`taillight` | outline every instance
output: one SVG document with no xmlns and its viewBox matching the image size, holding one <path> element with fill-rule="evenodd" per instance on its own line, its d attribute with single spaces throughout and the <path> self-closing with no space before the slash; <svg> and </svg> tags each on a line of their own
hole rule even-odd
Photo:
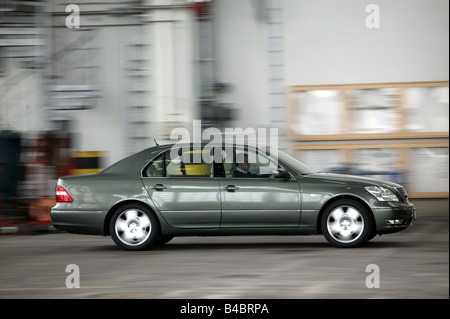
<svg viewBox="0 0 450 319">
<path fill-rule="evenodd" d="M 73 200 L 67 191 L 62 187 L 58 185 L 56 188 L 56 201 L 59 202 L 73 202 Z"/>
</svg>

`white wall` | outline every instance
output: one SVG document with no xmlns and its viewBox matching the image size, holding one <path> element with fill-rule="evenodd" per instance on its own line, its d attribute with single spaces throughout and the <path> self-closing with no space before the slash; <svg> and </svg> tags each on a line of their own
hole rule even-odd
<svg viewBox="0 0 450 319">
<path fill-rule="evenodd" d="M 4 77 L 0 76 L 0 130 L 10 130 L 26 132 L 29 131 L 39 131 L 46 130 L 45 111 L 42 107 L 43 92 L 42 79 L 40 72 L 32 69 L 22 69 L 20 65 L 30 59 L 24 58 L 4 58 Z"/>
<path fill-rule="evenodd" d="M 218 0 L 215 5 L 215 18 L 217 69 L 218 80 L 231 84 L 231 90 L 222 97 L 223 102 L 232 103 L 239 111 L 239 119 L 234 125 L 244 129 L 250 127 L 266 126 L 269 121 L 268 114 L 268 84 L 265 29 L 264 23 L 257 21 L 251 1 L 247 0 Z"/>
<path fill-rule="evenodd" d="M 372 0 L 368 1 L 354 0 L 284 0 L 286 63 L 286 81 L 288 85 L 333 84 L 427 81 L 441 81 L 449 79 L 449 2 L 445 0 Z M 366 6 L 371 3 L 377 4 L 380 9 L 380 29 L 367 29 L 365 22 L 370 13 L 366 13 Z"/>
<path fill-rule="evenodd" d="M 449 79 L 449 12 L 449 1 L 443 0 L 269 0 L 269 6 L 274 1 L 278 1 L 282 10 L 282 27 L 284 38 L 281 48 L 284 52 L 284 82 L 286 86 L 303 85 L 430 81 L 445 81 Z M 218 80 L 232 84 L 232 91 L 223 97 L 223 101 L 234 103 L 239 110 L 240 118 L 233 125 L 243 127 L 252 127 L 268 125 L 270 118 L 268 96 L 269 85 L 267 43 L 267 26 L 256 18 L 255 11 L 257 0 L 216 0 L 215 7 L 217 63 Z M 370 4 L 376 4 L 380 9 L 380 29 L 369 29 L 366 25 L 366 20 L 369 14 L 365 9 Z"/>
<path fill-rule="evenodd" d="M 285 85 L 339 84 L 385 82 L 444 81 L 449 79 L 449 18 L 449 1 L 443 0 L 279 0 L 282 8 L 284 63 Z M 156 90 L 148 103 L 153 109 L 148 115 L 152 132 L 156 133 L 167 124 L 157 120 L 174 120 L 188 122 L 197 118 L 195 75 L 197 65 L 195 59 L 195 26 L 192 13 L 181 9 L 168 17 L 179 21 L 171 32 L 172 38 L 157 37 L 153 24 L 143 27 L 107 27 L 102 30 L 98 39 L 101 66 L 98 76 L 102 96 L 94 109 L 73 112 L 75 133 L 79 137 L 76 151 L 103 150 L 108 152 L 108 165 L 126 155 L 128 147 L 125 137 L 126 129 L 123 118 L 124 114 L 120 68 L 120 46 L 125 43 L 150 43 L 154 49 L 161 46 L 171 48 L 173 54 L 174 72 L 165 76 L 159 60 L 170 63 L 163 52 L 154 51 L 153 64 L 157 73 L 153 80 L 164 81 L 169 92 L 157 85 L 151 88 Z M 216 38 L 217 81 L 231 83 L 231 91 L 221 96 L 221 102 L 232 103 L 239 111 L 239 119 L 232 126 L 244 128 L 267 126 L 270 121 L 268 96 L 269 84 L 266 24 L 255 17 L 255 0 L 215 0 L 214 14 Z M 36 83 L 34 93 L 25 99 L 19 99 L 12 90 L 6 97 L 9 104 L 15 100 L 21 102 L 14 108 L 9 107 L 7 113 L 3 104 L 0 114 L 21 131 L 31 131 L 46 128 L 41 114 L 40 78 L 31 77 L 20 85 L 28 86 Z M 378 4 L 380 11 L 380 29 L 368 29 L 365 24 L 367 16 L 366 7 L 370 3 Z M 17 71 L 16 61 L 6 60 L 6 68 L 12 71 L 2 81 Z M 164 115 L 167 100 L 171 104 L 169 109 L 181 115 L 172 117 Z M 159 26 L 165 30 L 171 23 L 165 22 Z M 95 16 L 81 22 L 95 21 Z M 153 128 L 156 122 L 159 126 L 157 131 Z M 115 18 L 108 18 L 107 23 Z"/>
<path fill-rule="evenodd" d="M 123 157 L 126 149 L 125 131 L 122 82 L 121 73 L 121 46 L 126 38 L 125 33 L 129 34 L 131 44 L 133 34 L 137 27 L 124 27 L 122 28 L 110 27 L 102 30 L 96 38 L 96 45 L 101 48 L 98 54 L 97 61 L 100 67 L 97 72 L 98 81 L 100 86 L 100 98 L 96 100 L 94 108 L 87 110 L 75 111 L 73 125 L 76 143 L 75 148 L 76 151 L 105 151 L 107 155 L 105 165 L 109 165 Z"/>
<path fill-rule="evenodd" d="M 149 11 L 146 18 L 147 24 L 140 26 L 102 27 L 95 44 L 101 49 L 98 60 L 100 67 L 97 75 L 102 95 L 96 102 L 96 106 L 90 110 L 76 111 L 74 125 L 77 143 L 76 150 L 89 151 L 106 151 L 107 155 L 105 165 L 109 165 L 132 153 L 154 145 L 154 137 L 161 143 L 160 136 L 168 133 L 169 125 L 176 123 L 180 126 L 192 126 L 192 120 L 196 111 L 196 102 L 195 87 L 192 79 L 195 65 L 193 57 L 194 51 L 192 13 L 183 9 Z M 133 57 L 126 55 L 125 47 L 130 44 L 144 44 L 146 52 L 139 57 L 149 61 L 141 66 L 147 68 L 148 78 L 139 80 L 126 78 L 123 63 Z M 129 138 L 133 126 L 128 123 L 130 109 L 126 107 L 132 104 L 147 105 L 147 110 L 141 110 L 142 116 L 139 120 L 147 121 L 148 125 L 144 129 L 148 138 L 144 140 L 134 140 Z M 141 98 L 124 95 L 133 83 L 140 86 L 133 89 L 149 90 Z M 138 24 L 141 20 L 135 18 L 129 22 Z M 105 18 L 107 23 L 113 22 Z"/>
</svg>

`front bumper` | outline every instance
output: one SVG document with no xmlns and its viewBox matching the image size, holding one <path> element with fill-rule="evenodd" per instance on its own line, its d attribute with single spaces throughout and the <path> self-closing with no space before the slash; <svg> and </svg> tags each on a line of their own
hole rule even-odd
<svg viewBox="0 0 450 319">
<path fill-rule="evenodd" d="M 417 211 L 413 204 L 409 203 L 408 204 L 404 204 L 387 208 L 388 207 L 374 209 L 374 215 L 376 226 L 376 230 L 377 234 L 381 234 L 394 233 L 405 229 L 411 226 L 413 222 L 417 216 Z"/>
</svg>

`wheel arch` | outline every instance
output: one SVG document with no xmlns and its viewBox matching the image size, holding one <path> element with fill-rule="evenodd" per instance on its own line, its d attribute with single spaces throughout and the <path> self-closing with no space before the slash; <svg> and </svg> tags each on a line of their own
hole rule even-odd
<svg viewBox="0 0 450 319">
<path fill-rule="evenodd" d="M 161 222 L 158 216 L 153 208 L 147 203 L 143 201 L 132 199 L 126 199 L 128 200 L 121 201 L 112 206 L 107 213 L 105 218 L 103 227 L 105 236 L 110 236 L 109 225 L 112 217 L 114 213 L 115 212 L 121 207 L 128 204 L 136 203 L 144 206 L 149 209 L 149 211 L 153 214 L 154 214 L 158 221 L 158 231 L 161 232 Z"/>
<path fill-rule="evenodd" d="M 351 195 L 341 195 L 329 199 L 321 208 L 316 221 L 316 228 L 318 233 L 322 235 L 321 224 L 321 220 L 324 213 L 327 208 L 339 200 L 346 199 L 353 200 L 364 206 L 367 210 L 368 211 L 371 218 L 373 227 L 374 229 L 371 231 L 376 232 L 376 227 L 375 218 L 372 210 L 366 201 L 365 201 L 359 197 Z"/>
</svg>

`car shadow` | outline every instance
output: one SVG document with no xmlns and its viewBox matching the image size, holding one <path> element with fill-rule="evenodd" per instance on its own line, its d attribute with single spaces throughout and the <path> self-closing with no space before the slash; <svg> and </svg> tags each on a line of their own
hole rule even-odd
<svg viewBox="0 0 450 319">
<path fill-rule="evenodd" d="M 210 243 L 205 240 L 205 242 L 186 242 L 172 241 L 163 245 L 155 246 L 143 251 L 145 252 L 157 252 L 190 251 L 207 251 L 230 250 L 236 251 L 251 250 L 265 250 L 272 253 L 280 253 L 296 251 L 300 252 L 326 250 L 334 250 L 339 249 L 348 250 L 350 249 L 333 247 L 329 243 L 318 238 L 317 241 L 299 242 L 268 242 L 266 239 L 265 242 L 242 242 L 236 242 L 235 238 L 232 243 L 223 238 L 223 242 Z M 418 246 L 414 242 L 400 241 L 377 241 L 374 239 L 357 248 L 352 248 L 349 250 L 391 248 L 405 248 Z M 91 246 L 86 248 L 86 250 L 98 252 L 115 251 L 124 251 L 113 243 L 111 245 Z"/>
<path fill-rule="evenodd" d="M 223 242 L 225 243 L 168 243 L 164 245 L 151 248 L 150 250 L 166 251 L 179 250 L 235 250 L 258 249 L 265 249 L 269 250 L 273 249 L 284 250 L 302 250 L 304 251 L 308 250 L 331 249 L 339 249 L 348 250 L 348 248 L 339 248 L 331 246 L 328 242 L 309 242 L 303 243 L 299 242 L 293 243 L 247 243 L 229 243 Z M 414 247 L 414 243 L 406 242 L 385 241 L 383 242 L 368 242 L 360 247 L 350 249 L 365 249 L 394 248 Z"/>
<path fill-rule="evenodd" d="M 316 250 L 328 247 L 331 247 L 326 243 L 278 243 L 233 243 L 225 242 L 223 243 L 170 243 L 160 246 L 151 248 L 151 250 L 163 251 L 190 250 L 241 250 L 255 249 L 262 250 L 271 250 L 275 249 L 278 250 Z"/>
</svg>

